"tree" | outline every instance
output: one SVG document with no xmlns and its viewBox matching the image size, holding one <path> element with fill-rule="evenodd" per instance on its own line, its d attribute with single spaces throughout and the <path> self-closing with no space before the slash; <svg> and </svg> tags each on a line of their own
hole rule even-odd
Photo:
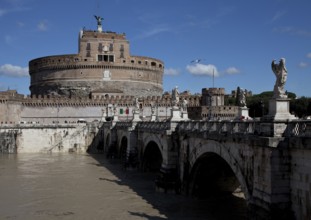
<svg viewBox="0 0 311 220">
<path fill-rule="evenodd" d="M 311 114 L 311 98 L 309 98 L 302 96 L 304 97 L 298 98 L 300 99 L 295 99 L 291 100 L 290 105 L 290 109 L 291 113 L 296 115 L 296 116 L 300 118 L 305 117 Z"/>
</svg>

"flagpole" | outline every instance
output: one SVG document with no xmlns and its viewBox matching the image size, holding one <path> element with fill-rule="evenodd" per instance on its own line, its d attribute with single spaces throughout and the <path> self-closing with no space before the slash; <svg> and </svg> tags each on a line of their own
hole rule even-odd
<svg viewBox="0 0 311 220">
<path fill-rule="evenodd" d="M 214 87 L 214 67 L 213 69 L 213 89 Z"/>
</svg>

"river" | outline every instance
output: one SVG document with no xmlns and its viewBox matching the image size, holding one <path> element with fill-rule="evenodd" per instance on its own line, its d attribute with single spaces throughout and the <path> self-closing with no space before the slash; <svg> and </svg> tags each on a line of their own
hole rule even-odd
<svg viewBox="0 0 311 220">
<path fill-rule="evenodd" d="M 154 174 L 133 170 L 124 170 L 117 160 L 106 159 L 104 155 L 74 154 L 54 154 L 0 154 L 0 219 L 21 219 L 25 220 L 48 219 L 98 219 L 117 220 L 121 219 L 136 220 L 146 219 L 151 220 L 160 220 L 169 219 L 173 220 L 230 219 L 246 219 L 245 202 L 241 199 L 236 198 L 198 199 L 172 193 L 165 193 L 155 190 L 154 181 Z"/>
</svg>

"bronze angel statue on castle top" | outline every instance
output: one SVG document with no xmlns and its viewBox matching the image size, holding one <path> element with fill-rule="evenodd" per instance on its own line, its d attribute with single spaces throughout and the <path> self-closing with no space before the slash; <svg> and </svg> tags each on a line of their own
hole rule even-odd
<svg viewBox="0 0 311 220">
<path fill-rule="evenodd" d="M 284 90 L 284 86 L 286 82 L 287 78 L 287 70 L 285 66 L 285 58 L 281 58 L 278 65 L 275 62 L 275 60 L 273 60 L 271 66 L 274 73 L 276 77 L 276 82 L 274 88 L 274 98 L 287 98 L 287 96 Z"/>
<path fill-rule="evenodd" d="M 102 24 L 102 22 L 103 18 L 99 16 L 95 15 L 94 14 L 95 19 L 96 17 L 97 23 L 100 27 Z"/>
</svg>

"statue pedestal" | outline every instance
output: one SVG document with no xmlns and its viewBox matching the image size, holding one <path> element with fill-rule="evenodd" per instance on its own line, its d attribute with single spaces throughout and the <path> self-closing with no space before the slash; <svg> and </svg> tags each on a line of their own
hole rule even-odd
<svg viewBox="0 0 311 220">
<path fill-rule="evenodd" d="M 180 121 L 184 119 L 181 117 L 181 112 L 179 108 L 174 106 L 171 110 L 171 116 L 170 121 Z"/>
<path fill-rule="evenodd" d="M 152 114 L 151 117 L 151 121 L 156 121 L 157 119 L 156 115 Z"/>
<path fill-rule="evenodd" d="M 141 121 L 140 116 L 140 111 L 138 110 L 134 110 L 133 113 L 133 117 L 132 121 L 137 122 L 137 121 Z"/>
<path fill-rule="evenodd" d="M 289 111 L 290 99 L 286 98 L 276 98 L 269 100 L 269 114 L 261 118 L 262 123 L 261 124 L 261 132 L 263 135 L 277 137 L 282 137 L 284 132 L 286 129 L 288 120 L 293 120 L 297 118 L 293 115 L 291 115 Z"/>
<path fill-rule="evenodd" d="M 245 107 L 239 107 L 238 114 L 238 120 L 246 120 L 251 119 L 249 116 L 249 108 Z"/>
<path fill-rule="evenodd" d="M 270 99 L 269 102 L 269 114 L 263 117 L 264 121 L 269 120 L 292 120 L 297 118 L 295 116 L 290 114 L 289 108 L 290 104 L 290 99 L 286 98 L 277 98 L 273 99 Z"/>
<path fill-rule="evenodd" d="M 113 117 L 113 121 L 119 121 L 118 116 L 119 115 L 114 115 Z"/>
<path fill-rule="evenodd" d="M 189 120 L 187 111 L 183 112 L 182 113 L 182 119 L 186 121 Z"/>
</svg>

